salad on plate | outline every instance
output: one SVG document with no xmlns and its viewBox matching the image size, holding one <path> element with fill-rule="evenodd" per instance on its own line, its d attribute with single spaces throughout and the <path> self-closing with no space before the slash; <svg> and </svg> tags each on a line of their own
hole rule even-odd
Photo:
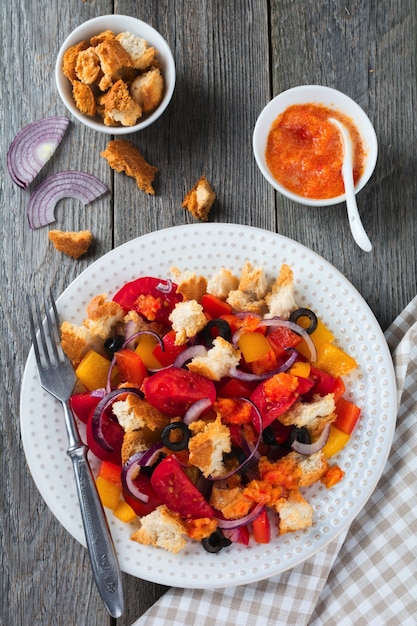
<svg viewBox="0 0 417 626">
<path fill-rule="evenodd" d="M 100 293 L 88 303 L 85 320 L 78 326 L 67 320 L 61 324 L 62 345 L 74 367 L 78 382 L 70 403 L 75 416 L 86 425 L 86 444 L 98 460 L 96 483 L 102 502 L 117 518 L 132 526 L 130 539 L 177 553 L 191 540 L 200 541 L 207 551 L 215 553 L 233 544 L 269 543 L 273 537 L 313 526 L 313 508 L 308 500 L 308 487 L 319 481 L 329 489 L 343 479 L 344 473 L 331 458 L 347 444 L 360 416 L 360 408 L 346 397 L 344 377 L 358 367 L 356 361 L 336 344 L 334 336 L 313 311 L 299 306 L 295 300 L 292 269 L 284 263 L 272 284 L 262 268 L 246 263 L 238 277 L 225 267 L 208 277 L 171 267 L 169 277 L 142 276 L 124 285 L 111 299 Z"/>
</svg>

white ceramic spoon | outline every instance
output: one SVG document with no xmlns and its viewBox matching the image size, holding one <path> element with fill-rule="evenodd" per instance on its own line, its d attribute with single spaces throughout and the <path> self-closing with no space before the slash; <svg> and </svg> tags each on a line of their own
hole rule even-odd
<svg viewBox="0 0 417 626">
<path fill-rule="evenodd" d="M 365 231 L 360 218 L 355 197 L 353 175 L 353 155 L 351 138 L 348 131 L 344 125 L 334 118 L 328 119 L 339 129 L 342 139 L 344 154 L 342 169 L 342 176 L 344 181 L 347 209 L 349 222 L 352 234 L 356 242 L 364 251 L 368 252 L 372 250 L 372 245 Z"/>
</svg>

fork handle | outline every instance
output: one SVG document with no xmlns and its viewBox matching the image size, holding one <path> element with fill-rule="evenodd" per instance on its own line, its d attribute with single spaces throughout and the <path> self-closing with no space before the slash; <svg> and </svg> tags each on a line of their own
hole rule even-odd
<svg viewBox="0 0 417 626">
<path fill-rule="evenodd" d="M 87 448 L 79 439 L 69 436 L 70 443 L 67 453 L 71 459 L 74 471 L 86 541 L 91 563 L 94 578 L 102 600 L 111 616 L 116 618 L 122 615 L 124 607 L 123 593 L 121 575 L 116 553 L 103 507 L 99 498 L 90 466 L 87 459 Z M 76 429 L 73 418 L 67 403 L 63 403 L 66 416 Z"/>
</svg>

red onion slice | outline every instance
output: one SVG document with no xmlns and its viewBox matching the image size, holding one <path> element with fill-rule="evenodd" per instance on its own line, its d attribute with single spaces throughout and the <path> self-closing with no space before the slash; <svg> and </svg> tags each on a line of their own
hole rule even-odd
<svg viewBox="0 0 417 626">
<path fill-rule="evenodd" d="M 319 438 L 314 442 L 310 444 L 302 443 L 296 440 L 291 444 L 292 449 L 297 452 L 304 455 L 310 455 L 315 453 L 321 450 L 325 445 L 328 439 L 330 430 L 330 425 L 328 422 L 324 427 L 322 432 Z"/>
<path fill-rule="evenodd" d="M 7 165 L 9 173 L 13 181 L 20 187 L 24 189 L 31 183 L 44 166 L 49 160 L 62 140 L 69 124 L 69 119 L 65 117 L 47 117 L 31 123 L 20 130 L 11 143 L 7 153 Z"/>
<path fill-rule="evenodd" d="M 266 372 L 262 374 L 254 374 L 249 372 L 245 372 L 240 370 L 236 367 L 232 367 L 229 371 L 229 376 L 240 380 L 249 382 L 254 381 L 262 381 L 275 375 L 288 370 L 292 366 L 296 359 L 298 355 L 297 351 L 294 349 L 289 349 L 290 354 L 287 360 L 278 367 L 273 370 Z"/>
<path fill-rule="evenodd" d="M 203 345 L 197 344 L 198 345 L 191 346 L 178 355 L 174 362 L 174 367 L 180 368 L 189 360 L 195 357 L 203 356 L 207 353 L 207 349 Z"/>
<path fill-rule="evenodd" d="M 97 178 L 87 173 L 76 171 L 67 171 L 55 174 L 45 179 L 31 194 L 27 208 L 27 214 L 30 228 L 33 229 L 45 226 L 55 221 L 55 208 L 58 201 L 64 198 L 72 198 L 80 201 L 85 205 L 95 200 L 108 191 L 108 188 Z"/>
<path fill-rule="evenodd" d="M 128 459 L 128 460 L 123 466 L 121 476 L 122 486 L 129 495 L 142 502 L 147 503 L 149 499 L 148 495 L 141 492 L 134 483 L 134 479 L 138 471 L 142 465 L 143 452 L 139 452 Z"/>
<path fill-rule="evenodd" d="M 92 419 L 92 434 L 96 442 L 107 452 L 112 452 L 114 448 L 109 444 L 104 435 L 102 427 L 102 421 L 103 415 L 106 410 L 116 399 L 119 395 L 133 394 L 142 398 L 143 397 L 141 393 L 137 388 L 128 388 L 116 389 L 107 394 L 97 405 L 94 411 Z"/>
<path fill-rule="evenodd" d="M 192 404 L 189 408 L 184 415 L 183 422 L 188 425 L 195 421 L 208 409 L 213 406 L 212 401 L 208 398 L 203 398 L 199 400 Z"/>
<path fill-rule="evenodd" d="M 163 293 L 168 294 L 172 291 L 173 287 L 173 283 L 171 279 L 167 279 L 166 282 L 161 281 L 155 288 Z"/>
<path fill-rule="evenodd" d="M 255 507 L 245 516 L 239 519 L 233 520 L 227 520 L 216 518 L 218 525 L 218 527 L 225 530 L 229 530 L 243 526 L 251 522 L 258 517 L 264 508 L 264 504 L 258 502 Z"/>
</svg>

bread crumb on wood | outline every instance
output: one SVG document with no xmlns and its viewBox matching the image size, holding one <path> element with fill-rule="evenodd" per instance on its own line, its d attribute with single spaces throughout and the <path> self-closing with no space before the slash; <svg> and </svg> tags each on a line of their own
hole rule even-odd
<svg viewBox="0 0 417 626">
<path fill-rule="evenodd" d="M 151 195 L 155 194 L 152 184 L 156 173 L 158 169 L 147 162 L 142 155 L 132 143 L 126 140 L 119 139 L 110 141 L 105 150 L 100 153 L 105 158 L 111 168 L 118 172 L 123 172 L 127 175 L 134 178 L 139 188 Z"/>
<path fill-rule="evenodd" d="M 216 195 L 210 184 L 205 176 L 202 176 L 193 187 L 186 195 L 183 200 L 182 207 L 188 210 L 195 218 L 203 221 L 207 221 L 210 210 L 216 198 Z"/>
<path fill-rule="evenodd" d="M 86 230 L 76 232 L 72 231 L 52 230 L 47 234 L 56 249 L 61 252 L 76 259 L 86 253 L 93 240 L 93 236 L 90 231 Z"/>
</svg>

